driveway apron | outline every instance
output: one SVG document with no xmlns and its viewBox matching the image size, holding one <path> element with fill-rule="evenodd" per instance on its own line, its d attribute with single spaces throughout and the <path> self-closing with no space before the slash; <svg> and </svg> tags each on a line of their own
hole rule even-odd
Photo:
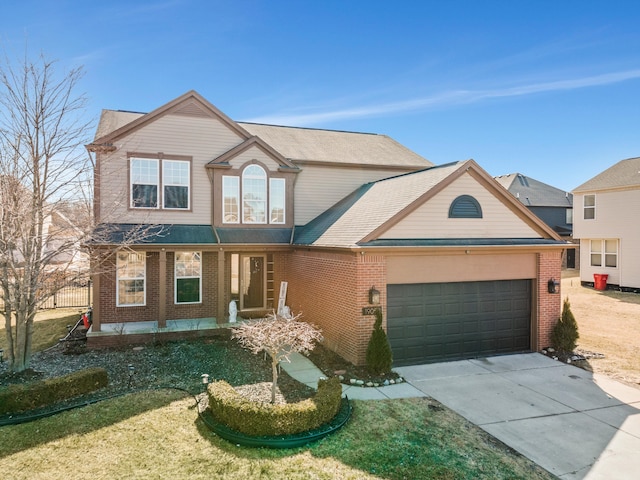
<svg viewBox="0 0 640 480">
<path fill-rule="evenodd" d="M 549 471 L 562 479 L 640 479 L 640 390 L 602 376 L 553 360 L 538 353 L 531 353 L 395 368 L 407 381 L 430 397 L 434 398 Z"/>
</svg>

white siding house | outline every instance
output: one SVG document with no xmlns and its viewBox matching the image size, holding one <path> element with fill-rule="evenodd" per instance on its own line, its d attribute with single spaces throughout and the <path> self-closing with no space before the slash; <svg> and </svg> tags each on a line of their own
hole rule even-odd
<svg viewBox="0 0 640 480">
<path fill-rule="evenodd" d="M 581 282 L 589 284 L 594 282 L 594 274 L 608 274 L 607 284 L 621 289 L 640 292 L 640 221 L 640 158 L 630 158 L 619 162 L 574 190 L 574 236 L 580 239 L 581 263 Z"/>
</svg>

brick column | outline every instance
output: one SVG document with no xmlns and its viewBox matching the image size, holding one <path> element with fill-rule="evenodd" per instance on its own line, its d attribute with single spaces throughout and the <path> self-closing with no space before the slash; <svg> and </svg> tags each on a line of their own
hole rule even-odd
<svg viewBox="0 0 640 480">
<path fill-rule="evenodd" d="M 383 318 L 383 322 L 382 326 L 386 331 L 387 323 L 386 307 L 387 303 L 386 278 L 386 260 L 385 256 L 365 253 L 364 255 L 358 255 L 357 270 L 357 301 L 359 309 L 359 315 L 356 326 L 357 332 L 357 339 L 356 360 L 353 364 L 362 365 L 366 364 L 366 351 L 375 320 L 375 315 L 364 315 L 361 308 L 371 306 L 369 303 L 369 290 L 374 286 L 380 293 L 380 303 L 379 307 L 382 308 Z"/>
<path fill-rule="evenodd" d="M 159 263 L 158 286 L 159 297 L 158 300 L 158 328 L 166 328 L 166 276 L 167 272 L 166 257 L 166 252 L 165 248 L 162 248 L 159 255 Z"/>
<path fill-rule="evenodd" d="M 536 351 L 551 345 L 551 332 L 555 324 L 560 317 L 561 313 L 561 301 L 562 297 L 559 284 L 557 288 L 558 293 L 548 293 L 548 281 L 552 279 L 560 283 L 561 279 L 561 266 L 562 262 L 561 251 L 547 251 L 538 253 L 537 258 L 537 332 L 532 332 L 534 340 L 533 347 Z"/>
</svg>

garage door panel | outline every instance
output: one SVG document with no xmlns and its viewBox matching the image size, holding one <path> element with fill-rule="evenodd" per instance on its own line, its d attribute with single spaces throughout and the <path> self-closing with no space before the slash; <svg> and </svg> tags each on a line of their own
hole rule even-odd
<svg viewBox="0 0 640 480">
<path fill-rule="evenodd" d="M 435 361 L 459 359 L 530 350 L 531 298 L 531 280 L 511 280 L 505 281 L 388 285 L 388 336 L 394 355 L 394 364 L 398 366 Z M 402 324 L 406 328 L 396 328 Z"/>
<path fill-rule="evenodd" d="M 464 302 L 463 305 L 463 313 L 468 314 L 473 313 L 477 313 L 478 309 L 478 305 L 477 302 Z"/>
</svg>

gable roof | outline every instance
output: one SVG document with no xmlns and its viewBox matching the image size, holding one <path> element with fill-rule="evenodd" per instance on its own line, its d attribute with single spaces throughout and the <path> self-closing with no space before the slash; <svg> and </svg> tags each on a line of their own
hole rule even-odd
<svg viewBox="0 0 640 480">
<path fill-rule="evenodd" d="M 328 247 L 354 247 L 360 245 L 375 245 L 377 236 L 389 228 L 466 172 L 473 171 L 476 178 L 491 189 L 500 200 L 516 212 L 544 238 L 555 240 L 560 240 L 556 233 L 532 214 L 511 195 L 496 185 L 493 179 L 472 160 L 460 162 L 430 168 L 397 176 L 366 184 L 303 227 L 296 230 L 293 244 L 301 244 Z M 407 240 L 413 245 L 419 245 L 422 240 Z"/>
<path fill-rule="evenodd" d="M 548 206 L 553 207 L 571 207 L 573 203 L 573 198 L 571 193 L 562 190 L 519 173 L 513 173 L 511 174 L 495 177 L 496 181 L 506 188 L 512 194 L 524 205 L 528 207 Z"/>
<path fill-rule="evenodd" d="M 274 150 L 271 146 L 258 137 L 253 136 L 210 162 L 205 167 L 210 168 L 221 167 L 230 168 L 229 161 L 246 151 L 253 146 L 257 147 L 274 160 L 280 165 L 280 169 L 288 169 L 297 171 L 299 168 L 281 155 L 278 151 Z"/>
<path fill-rule="evenodd" d="M 111 147 L 115 140 L 136 130 L 165 114 L 179 114 L 217 117 L 245 140 L 255 136 L 262 140 L 262 146 L 268 145 L 288 162 L 299 164 L 310 163 L 332 164 L 345 166 L 352 165 L 362 165 L 414 170 L 434 166 L 431 162 L 405 147 L 386 135 L 259 124 L 233 121 L 195 91 L 190 91 L 149 113 L 145 113 L 115 110 L 103 110 L 94 140 L 87 148 L 92 151 Z"/>
<path fill-rule="evenodd" d="M 241 136 L 246 139 L 251 136 L 248 132 L 196 92 L 192 90 L 171 101 L 147 114 L 140 114 L 132 112 L 114 111 L 103 111 L 94 142 L 86 147 L 90 149 L 112 144 L 112 142 L 125 135 L 152 122 L 156 119 L 169 113 L 216 117 Z"/>
<path fill-rule="evenodd" d="M 574 193 L 578 193 L 601 190 L 610 190 L 640 187 L 640 157 L 636 157 L 622 160 L 610 167 L 573 190 Z"/>
</svg>

